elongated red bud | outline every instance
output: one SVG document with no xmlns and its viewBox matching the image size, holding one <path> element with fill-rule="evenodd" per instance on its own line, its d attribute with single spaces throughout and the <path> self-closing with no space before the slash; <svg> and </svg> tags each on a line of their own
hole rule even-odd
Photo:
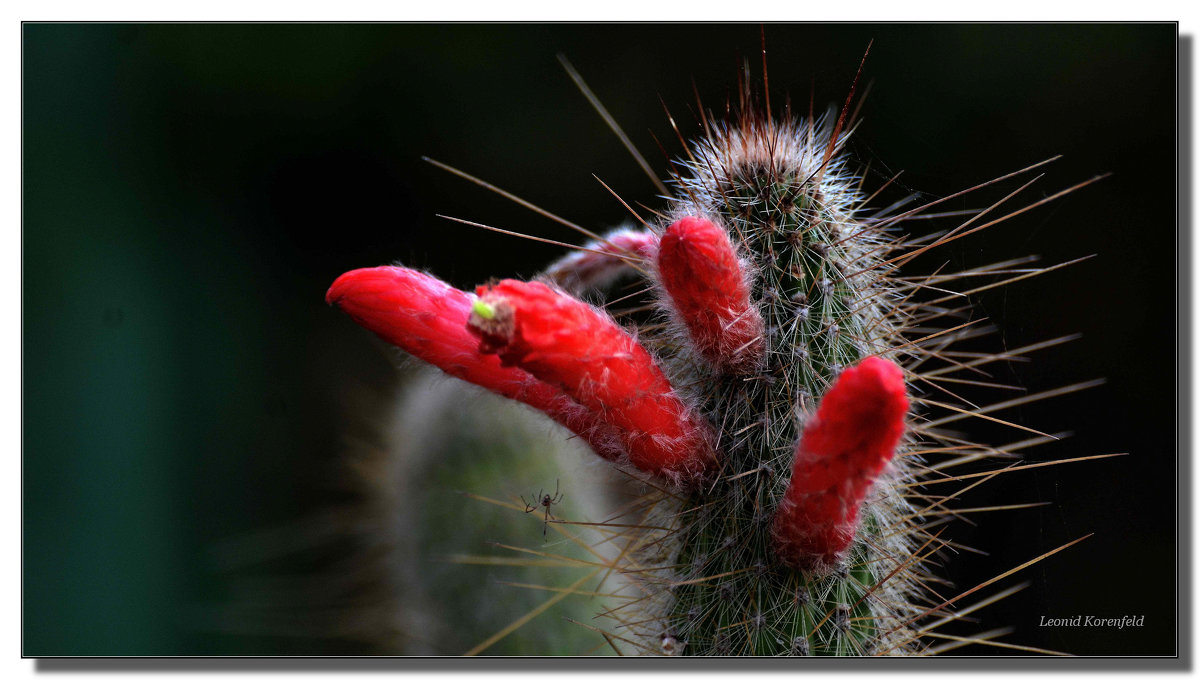
<svg viewBox="0 0 1200 680">
<path fill-rule="evenodd" d="M 480 350 L 499 354 L 505 365 L 517 366 L 558 387 L 618 429 L 631 462 L 640 469 L 682 484 L 693 483 L 713 470 L 716 456 L 709 442 L 707 425 L 683 403 L 649 353 L 611 318 L 587 304 L 540 283 L 505 280 L 493 286 L 480 286 L 478 306 L 470 321 L 471 330 L 481 339 Z"/>
<path fill-rule="evenodd" d="M 575 251 L 559 259 L 546 269 L 545 274 L 560 287 L 574 294 L 578 294 L 608 286 L 625 273 L 635 271 L 634 266 L 639 262 L 651 259 L 659 241 L 658 235 L 648 231 L 638 231 L 622 228 L 606 234 L 602 240 L 589 242 L 583 247 L 587 250 Z"/>
<path fill-rule="evenodd" d="M 871 485 L 893 456 L 904 431 L 904 420 L 908 407 L 903 374 L 896 364 L 877 357 L 869 357 L 841 374 L 823 398 L 817 411 L 805 427 L 795 457 L 790 484 L 774 518 L 773 533 L 776 553 L 786 562 L 801 568 L 825 571 L 837 565 L 853 541 L 857 529 L 860 507 Z"/>
<path fill-rule="evenodd" d="M 749 373 L 760 367 L 765 351 L 763 318 L 757 308 L 752 305 L 744 271 L 726 231 L 709 220 L 698 217 L 685 217 L 670 225 L 660 240 L 657 263 L 660 279 L 679 320 L 687 327 L 695 350 L 719 371 L 730 373 Z"/>
<path fill-rule="evenodd" d="M 475 297 L 421 272 L 396 265 L 350 271 L 339 277 L 327 292 L 326 301 L 341 308 L 359 324 L 390 343 L 454 376 L 540 410 L 586 440 L 600 456 L 616 460 L 622 452 L 613 428 L 605 424 L 588 409 L 573 400 L 556 387 L 542 382 L 521 369 L 502 366 L 499 358 L 478 352 L 478 342 L 465 328 Z"/>
</svg>

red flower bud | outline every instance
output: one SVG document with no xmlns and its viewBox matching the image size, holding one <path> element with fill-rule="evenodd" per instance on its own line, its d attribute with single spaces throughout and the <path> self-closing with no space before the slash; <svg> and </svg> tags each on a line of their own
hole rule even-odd
<svg viewBox="0 0 1200 680">
<path fill-rule="evenodd" d="M 903 372 L 895 363 L 876 357 L 869 357 L 841 374 L 823 398 L 817 411 L 806 425 L 794 459 L 791 481 L 774 519 L 773 532 L 776 553 L 787 563 L 806 569 L 827 570 L 839 562 L 853 541 L 857 529 L 860 507 L 871 485 L 893 456 L 904 431 L 904 418 L 908 408 Z"/>
<path fill-rule="evenodd" d="M 647 231 L 635 231 L 628 229 L 619 229 L 604 236 L 603 240 L 590 242 L 584 247 L 588 250 L 575 251 L 559 259 L 544 272 L 554 283 L 575 294 L 608 286 L 625 272 L 634 271 L 630 265 L 630 260 L 647 260 L 652 257 L 659 240 L 658 235 Z"/>
<path fill-rule="evenodd" d="M 558 388 L 542 382 L 519 368 L 504 367 L 497 357 L 479 353 L 477 340 L 468 332 L 466 326 L 474 298 L 432 276 L 405 267 L 386 266 L 351 271 L 340 276 L 328 291 L 325 301 L 338 306 L 358 323 L 388 342 L 458 378 L 527 404 L 545 413 L 586 440 L 599 455 L 613 460 L 622 454 L 612 427 L 604 424 L 588 409 L 571 399 Z"/>
<path fill-rule="evenodd" d="M 696 352 L 721 372 L 748 373 L 759 367 L 765 352 L 763 336 L 764 324 L 758 309 L 752 305 L 745 275 L 727 232 L 709 220 L 697 217 L 685 217 L 670 225 L 661 238 L 657 261 L 660 279 L 679 320 L 686 326 Z"/>
<path fill-rule="evenodd" d="M 690 483 L 714 470 L 716 457 L 708 439 L 709 427 L 683 403 L 649 353 L 611 318 L 587 304 L 538 282 L 503 281 L 493 286 L 482 286 L 477 290 L 480 299 L 470 321 L 470 329 L 481 338 L 480 351 L 497 353 L 506 366 L 518 366 L 540 379 L 557 386 L 617 429 L 631 462 L 640 469 L 680 483 Z"/>
</svg>

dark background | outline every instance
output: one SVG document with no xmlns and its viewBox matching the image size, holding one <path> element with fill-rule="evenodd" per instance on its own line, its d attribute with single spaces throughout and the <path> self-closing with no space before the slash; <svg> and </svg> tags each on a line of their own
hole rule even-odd
<svg viewBox="0 0 1200 680">
<path fill-rule="evenodd" d="M 356 392 L 387 389 L 392 365 L 368 334 L 322 302 L 326 287 L 342 270 L 397 261 L 428 268 L 463 288 L 495 275 L 531 275 L 560 251 L 437 219 L 438 212 L 556 239 L 576 240 L 567 230 L 420 161 L 425 154 L 476 174 L 587 227 L 600 229 L 624 219 L 624 209 L 591 177 L 593 172 L 626 199 L 655 205 L 653 187 L 564 74 L 554 55 L 564 51 L 657 170 L 667 166 L 650 133 L 674 156 L 681 151 L 663 113 L 660 96 L 684 128 L 695 127 L 693 84 L 713 110 L 732 94 L 743 57 L 760 77 L 758 25 L 24 25 L 24 33 L 24 452 L 24 641 L 26 655 L 285 653 L 363 651 L 343 642 L 223 633 L 207 613 L 235 595 L 213 552 L 223 541 L 306 516 L 348 496 L 336 480 Z M 1079 332 L 1084 336 L 998 374 L 1033 391 L 1103 377 L 1102 387 L 999 414 L 1035 428 L 1076 435 L 1029 455 L 1036 460 L 1128 451 L 1129 456 L 1002 476 L 969 499 L 978 504 L 1049 501 L 1045 507 L 976 516 L 954 536 L 991 554 L 960 554 L 947 567 L 947 578 L 967 588 L 1081 535 L 1096 535 L 1011 579 L 1032 586 L 980 613 L 979 630 L 1012 625 L 1007 641 L 1081 654 L 1174 654 L 1176 649 L 1175 76 L 1175 25 L 863 25 L 767 25 L 771 93 L 776 105 L 790 92 L 797 109 L 842 102 L 868 42 L 874 40 L 862 79 L 874 83 L 850 148 L 875 188 L 902 168 L 898 191 L 941 196 L 1061 153 L 1024 202 L 1108 171 L 1112 177 L 914 263 L 910 272 L 979 264 L 1035 252 L 1048 264 L 1096 253 L 1085 263 L 981 296 L 982 311 L 1001 327 L 992 349 Z M 1145 615 L 1145 627 L 1129 629 L 1038 628 L 1039 618 Z M 952 202 L 952 208 L 981 207 L 1017 186 Z"/>
</svg>

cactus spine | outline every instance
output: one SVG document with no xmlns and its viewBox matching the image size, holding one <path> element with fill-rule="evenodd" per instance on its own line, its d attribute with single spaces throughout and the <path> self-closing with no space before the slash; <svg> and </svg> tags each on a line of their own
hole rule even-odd
<svg viewBox="0 0 1200 680">
<path fill-rule="evenodd" d="M 599 541 L 615 551 L 596 564 L 624 576 L 623 599 L 601 612 L 616 623 L 603 637 L 621 652 L 680 654 L 825 655 L 902 654 L 926 650 L 925 632 L 947 619 L 947 602 L 930 595 L 928 562 L 947 545 L 928 525 L 957 493 L 923 496 L 919 484 L 930 472 L 925 457 L 951 454 L 938 468 L 1008 453 L 1007 449 L 963 442 L 937 426 L 994 409 L 927 399 L 941 377 L 971 368 L 943 354 L 953 342 L 977 334 L 971 324 L 954 321 L 965 311 L 928 298 L 931 282 L 897 277 L 897 264 L 936 245 L 910 242 L 897 226 L 930 204 L 889 218 L 872 210 L 843 154 L 847 111 L 814 119 L 775 118 L 744 92 L 739 113 L 728 122 L 704 118 L 703 133 L 677 164 L 672 201 L 644 231 L 622 229 L 551 265 L 541 282 L 506 281 L 479 288 L 474 299 L 408 269 L 393 267 L 350 272 L 337 281 L 327 297 L 377 334 L 452 374 L 545 411 L 636 480 L 636 498 L 608 516 Z M 649 321 L 630 310 L 608 313 L 578 300 L 630 270 L 646 276 L 659 310 Z M 435 296 L 380 292 L 377 282 L 388 277 L 419 281 L 442 292 Z M 973 366 L 1003 359 L 998 355 L 974 360 Z M 1039 433 L 1013 449 L 1047 439 Z M 939 288 L 955 277 L 941 274 Z M 451 331 L 428 333 L 446 323 Z"/>
</svg>

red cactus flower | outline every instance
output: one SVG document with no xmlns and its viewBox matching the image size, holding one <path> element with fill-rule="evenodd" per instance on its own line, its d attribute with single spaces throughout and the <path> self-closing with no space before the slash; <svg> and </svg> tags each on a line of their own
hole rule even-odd
<svg viewBox="0 0 1200 680">
<path fill-rule="evenodd" d="M 750 373 L 759 366 L 764 355 L 763 320 L 757 308 L 752 306 L 745 275 L 726 231 L 705 218 L 685 217 L 670 225 L 660 240 L 657 263 L 660 278 L 678 318 L 687 328 L 694 347 L 701 356 L 721 372 Z"/>
<path fill-rule="evenodd" d="M 605 235 L 602 240 L 589 242 L 583 250 L 573 252 L 552 264 L 545 273 L 554 283 L 575 294 L 607 286 L 626 272 L 633 271 L 630 260 L 648 260 L 653 257 L 659 238 L 657 234 L 647 231 L 636 231 L 628 229 L 619 229 Z"/>
<path fill-rule="evenodd" d="M 498 357 L 478 353 L 478 342 L 468 331 L 466 327 L 474 297 L 432 276 L 405 267 L 386 266 L 351 271 L 340 276 L 327 292 L 326 301 L 341 308 L 358 323 L 388 342 L 454 376 L 534 407 L 585 439 L 600 456 L 616 460 L 622 452 L 613 428 L 596 417 L 592 411 L 571 399 L 558 388 L 540 381 L 521 369 L 502 366 Z"/>
<path fill-rule="evenodd" d="M 708 426 L 681 401 L 647 350 L 603 312 L 541 283 L 505 280 L 493 286 L 482 286 L 477 290 L 480 299 L 470 321 L 471 331 L 481 338 L 480 351 L 497 353 L 506 366 L 517 366 L 560 388 L 617 429 L 631 462 L 640 469 L 686 485 L 713 471 L 716 456 L 709 442 Z"/>
<path fill-rule="evenodd" d="M 795 456 L 790 484 L 775 516 L 773 527 L 776 553 L 787 563 L 806 569 L 827 570 L 839 562 L 853 541 L 857 529 L 860 507 L 871 485 L 893 456 L 904 431 L 904 418 L 908 408 L 903 373 L 895 363 L 876 357 L 869 357 L 841 374 L 823 398 L 817 411 L 805 428 Z"/>
</svg>

